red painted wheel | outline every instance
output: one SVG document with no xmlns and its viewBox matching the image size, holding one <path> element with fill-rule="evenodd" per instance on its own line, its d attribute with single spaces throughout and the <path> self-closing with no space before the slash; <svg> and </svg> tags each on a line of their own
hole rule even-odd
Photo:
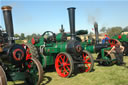
<svg viewBox="0 0 128 85">
<path fill-rule="evenodd" d="M 55 62 L 55 66 L 56 72 L 57 72 L 59 76 L 64 77 L 70 77 L 73 72 L 74 68 L 74 65 L 72 57 L 67 53 L 63 52 L 61 53 L 59 53 L 56 58 Z"/>
<path fill-rule="evenodd" d="M 2 67 L 0 65 L 0 85 L 7 85 L 7 82 L 6 75 Z"/>
<path fill-rule="evenodd" d="M 108 41 L 111 47 L 115 46 L 116 43 L 119 42 L 118 40 L 114 39 L 109 39 Z"/>
<path fill-rule="evenodd" d="M 84 66 L 82 67 L 80 67 L 80 71 L 83 72 L 88 72 L 92 71 L 94 64 L 94 60 L 92 56 L 89 52 L 84 50 L 82 54 L 82 57 L 84 62 Z"/>
</svg>

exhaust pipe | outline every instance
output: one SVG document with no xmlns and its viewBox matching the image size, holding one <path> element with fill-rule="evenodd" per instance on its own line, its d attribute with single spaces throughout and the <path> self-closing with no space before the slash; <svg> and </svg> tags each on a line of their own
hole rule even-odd
<svg viewBox="0 0 128 85">
<path fill-rule="evenodd" d="M 94 24 L 95 34 L 96 40 L 96 44 L 99 44 L 99 36 L 98 27 L 98 23 L 96 21 Z"/>
<path fill-rule="evenodd" d="M 71 39 L 71 40 L 75 40 L 76 35 L 75 32 L 75 9 L 77 8 L 72 7 L 70 8 L 68 8 L 69 18 L 70 29 Z"/>
<path fill-rule="evenodd" d="M 11 14 L 12 7 L 10 6 L 4 6 L 1 8 L 3 11 L 4 21 L 5 23 L 6 31 L 8 35 L 8 41 L 9 45 L 11 45 L 15 43 L 14 38 L 13 24 L 12 17 L 12 12 Z"/>
</svg>

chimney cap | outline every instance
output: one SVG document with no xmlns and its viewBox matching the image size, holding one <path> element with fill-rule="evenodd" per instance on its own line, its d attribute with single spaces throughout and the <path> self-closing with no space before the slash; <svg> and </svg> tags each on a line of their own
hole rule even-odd
<svg viewBox="0 0 128 85">
<path fill-rule="evenodd" d="M 71 7 L 67 8 L 68 10 L 71 9 L 77 9 L 74 7 Z"/>
<path fill-rule="evenodd" d="M 0 9 L 5 10 L 11 10 L 13 8 L 10 6 L 4 6 Z"/>
</svg>

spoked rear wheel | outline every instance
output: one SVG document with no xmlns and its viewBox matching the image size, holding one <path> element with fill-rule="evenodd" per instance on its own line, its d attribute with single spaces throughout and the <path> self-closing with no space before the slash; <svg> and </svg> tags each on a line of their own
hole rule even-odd
<svg viewBox="0 0 128 85">
<path fill-rule="evenodd" d="M 6 75 L 2 67 L 0 65 L 0 85 L 7 85 L 7 82 Z"/>
<path fill-rule="evenodd" d="M 39 61 L 37 60 L 39 59 L 34 58 L 30 58 L 32 59 L 27 60 L 26 64 L 28 68 L 26 70 L 26 82 L 30 85 L 40 85 L 41 82 L 43 78 L 43 69 Z"/>
<path fill-rule="evenodd" d="M 56 72 L 57 72 L 59 76 L 64 77 L 70 77 L 73 72 L 74 68 L 74 64 L 72 58 L 68 53 L 62 52 L 63 53 L 59 53 L 56 58 L 55 62 L 55 66 Z"/>
<path fill-rule="evenodd" d="M 82 54 L 82 57 L 84 62 L 84 66 L 80 67 L 80 71 L 83 72 L 88 72 L 92 71 L 92 70 L 94 66 L 94 60 L 92 56 L 89 52 L 84 50 Z"/>
</svg>

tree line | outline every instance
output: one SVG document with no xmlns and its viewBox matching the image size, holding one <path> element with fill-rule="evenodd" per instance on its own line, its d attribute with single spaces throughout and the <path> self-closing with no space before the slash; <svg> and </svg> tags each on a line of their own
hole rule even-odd
<svg viewBox="0 0 128 85">
<path fill-rule="evenodd" d="M 31 37 L 40 37 L 41 35 L 40 34 L 36 34 L 34 33 L 31 35 L 26 35 L 26 37 L 24 33 L 20 33 L 22 34 L 15 34 L 14 36 L 18 38 L 19 39 L 15 41 L 16 43 L 21 44 L 26 43 L 22 40 L 27 40 L 27 41 L 31 39 L 33 38 Z"/>
<path fill-rule="evenodd" d="M 100 29 L 100 32 L 105 33 L 110 37 L 121 34 L 121 32 L 128 32 L 128 26 L 124 27 L 124 28 L 117 26 L 109 28 L 103 27 Z"/>
<path fill-rule="evenodd" d="M 29 40 L 33 37 L 40 37 L 41 35 L 40 34 L 36 34 L 34 33 L 31 35 L 26 35 L 26 37 L 24 33 L 19 34 L 21 35 L 17 34 L 13 35 L 18 38 L 20 39 L 18 40 L 26 40 L 24 39 Z"/>
</svg>

